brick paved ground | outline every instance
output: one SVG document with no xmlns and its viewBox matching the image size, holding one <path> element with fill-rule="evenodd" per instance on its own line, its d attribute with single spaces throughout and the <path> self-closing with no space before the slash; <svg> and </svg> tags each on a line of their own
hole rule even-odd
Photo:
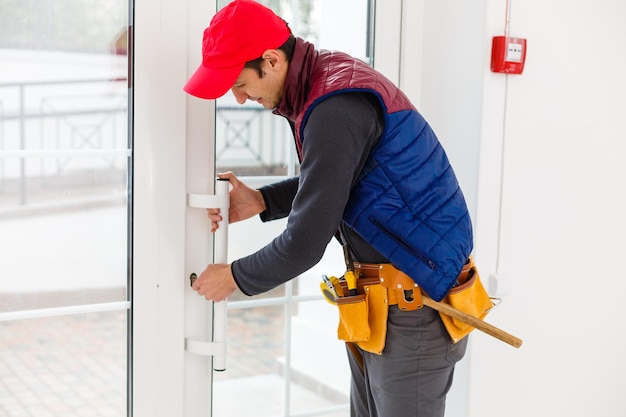
<svg viewBox="0 0 626 417">
<path fill-rule="evenodd" d="M 115 311 L 36 319 L 0 322 L 0 417 L 126 417 L 126 311 Z M 274 306 L 229 311 L 228 370 L 216 374 L 216 383 L 224 382 L 227 393 L 232 385 L 249 384 L 264 376 L 271 376 L 270 382 L 281 378 L 282 367 L 279 359 L 284 356 L 284 306 Z M 332 398 L 318 386 L 313 386 L 305 378 L 293 386 L 294 392 L 323 394 L 327 398 Z"/>
<path fill-rule="evenodd" d="M 0 323 L 0 417 L 46 417 L 50 416 L 117 417 L 126 415 L 126 312 L 121 311 L 14 321 Z"/>
</svg>

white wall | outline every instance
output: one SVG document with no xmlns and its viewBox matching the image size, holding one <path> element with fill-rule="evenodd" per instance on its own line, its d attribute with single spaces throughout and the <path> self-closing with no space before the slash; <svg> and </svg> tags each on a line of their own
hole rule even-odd
<svg viewBox="0 0 626 417">
<path fill-rule="evenodd" d="M 417 60 L 420 82 L 407 83 L 406 66 L 401 79 L 418 98 L 419 106 L 446 145 L 474 214 L 476 259 L 486 284 L 490 275 L 506 278 L 512 289 L 502 297 L 502 303 L 487 320 L 524 339 L 524 345 L 518 350 L 478 332 L 471 335 L 469 362 L 469 401 L 467 413 L 469 417 L 510 416 L 626 416 L 626 404 L 621 397 L 626 366 L 626 327 L 621 320 L 626 314 L 626 304 L 621 299 L 626 287 L 623 265 L 626 229 L 626 166 L 621 162 L 626 153 L 626 53 L 622 44 L 626 36 L 626 2 L 614 0 L 580 1 L 514 1 L 511 5 L 510 35 L 528 38 L 528 54 L 524 75 L 492 74 L 489 69 L 491 38 L 504 32 L 506 1 L 488 0 L 473 2 L 423 0 L 422 7 L 404 7 L 415 12 L 403 19 L 423 26 L 423 45 Z"/>
</svg>

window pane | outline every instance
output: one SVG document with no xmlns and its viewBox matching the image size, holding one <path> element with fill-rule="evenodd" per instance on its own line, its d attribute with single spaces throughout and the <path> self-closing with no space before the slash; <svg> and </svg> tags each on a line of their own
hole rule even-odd
<svg viewBox="0 0 626 417">
<path fill-rule="evenodd" d="M 283 305 L 232 310 L 228 314 L 228 355 L 226 372 L 214 372 L 214 416 L 251 416 L 266 417 L 280 415 L 284 407 L 284 383 L 281 358 L 285 358 L 285 347 L 284 332 L 285 314 Z M 233 401 L 223 401 L 228 398 L 241 399 Z"/>
<path fill-rule="evenodd" d="M 3 260 L 0 264 L 0 312 L 70 306 L 126 300 L 127 274 L 127 213 L 129 173 L 127 50 L 128 0 L 66 0 L 64 1 L 24 1 L 3 3 L 0 19 L 0 158 L 0 251 Z"/>
<path fill-rule="evenodd" d="M 0 215 L 0 410 L 1 416 L 125 416 L 127 412 L 127 285 L 129 265 L 128 226 L 130 140 L 128 133 L 128 70 L 127 37 L 129 0 L 23 0 L 2 2 L 0 6 Z M 71 311 L 92 312 L 71 315 Z M 95 304 L 114 303 L 105 307 Z"/>
<path fill-rule="evenodd" d="M 310 412 L 324 410 L 323 415 L 334 417 L 344 417 L 348 415 L 348 404 L 350 381 L 344 344 L 336 339 L 336 307 L 329 305 L 324 301 L 289 304 L 287 310 L 284 305 L 231 309 L 228 314 L 228 355 L 226 372 L 214 372 L 214 414 L 241 417 L 247 416 L 270 417 L 284 415 L 285 405 L 289 400 L 291 413 Z M 291 338 L 286 341 L 285 328 L 285 310 L 289 312 Z M 325 316 L 332 318 L 327 322 L 320 323 Z M 245 401 L 239 401 L 241 393 L 245 393 Z M 317 314 L 317 319 L 312 319 L 311 313 Z"/>
<path fill-rule="evenodd" d="M 245 176 L 290 175 L 295 168 L 295 155 L 292 150 L 293 144 L 293 136 L 286 120 L 273 114 L 256 103 L 248 102 L 243 105 L 238 104 L 230 92 L 223 97 L 217 100 L 216 117 L 216 164 L 218 172 L 232 171 L 239 176 Z"/>
<path fill-rule="evenodd" d="M 0 235 L 8 238 L 0 240 L 0 251 L 4 258 L 0 265 L 0 312 L 69 306 L 126 300 L 126 210 L 118 204 L 103 208 L 63 210 L 51 215 L 25 215 L 0 222 Z"/>
</svg>

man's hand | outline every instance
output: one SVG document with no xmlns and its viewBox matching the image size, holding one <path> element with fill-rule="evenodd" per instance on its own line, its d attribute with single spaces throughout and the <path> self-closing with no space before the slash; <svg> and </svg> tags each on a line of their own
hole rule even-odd
<svg viewBox="0 0 626 417">
<path fill-rule="evenodd" d="M 244 220 L 261 213 L 266 210 L 265 202 L 260 191 L 250 188 L 240 181 L 237 178 L 230 170 L 229 172 L 218 174 L 218 178 L 223 179 L 228 179 L 231 187 L 230 193 L 229 223 L 233 223 Z M 211 232 L 215 232 L 219 228 L 219 223 L 222 219 L 219 208 L 211 208 L 207 210 L 209 219 L 211 220 Z"/>
<path fill-rule="evenodd" d="M 192 285 L 192 287 L 199 295 L 203 296 L 208 300 L 212 300 L 217 302 L 222 301 L 232 294 L 237 288 L 230 266 L 230 264 L 211 264 L 201 273 Z"/>
</svg>

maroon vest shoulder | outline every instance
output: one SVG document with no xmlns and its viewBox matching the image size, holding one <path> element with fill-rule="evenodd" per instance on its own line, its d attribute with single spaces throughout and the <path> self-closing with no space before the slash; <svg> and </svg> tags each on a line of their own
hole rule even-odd
<svg viewBox="0 0 626 417">
<path fill-rule="evenodd" d="M 310 88 L 306 102 L 301 111 L 297 116 L 295 121 L 296 133 L 296 139 L 299 152 L 301 147 L 301 132 L 302 124 L 312 105 L 322 97 L 345 90 L 350 91 L 368 91 L 378 94 L 387 113 L 392 113 L 403 110 L 414 109 L 414 107 L 404 93 L 399 89 L 387 78 L 364 62 L 341 52 L 321 50 L 310 78 Z"/>
</svg>

